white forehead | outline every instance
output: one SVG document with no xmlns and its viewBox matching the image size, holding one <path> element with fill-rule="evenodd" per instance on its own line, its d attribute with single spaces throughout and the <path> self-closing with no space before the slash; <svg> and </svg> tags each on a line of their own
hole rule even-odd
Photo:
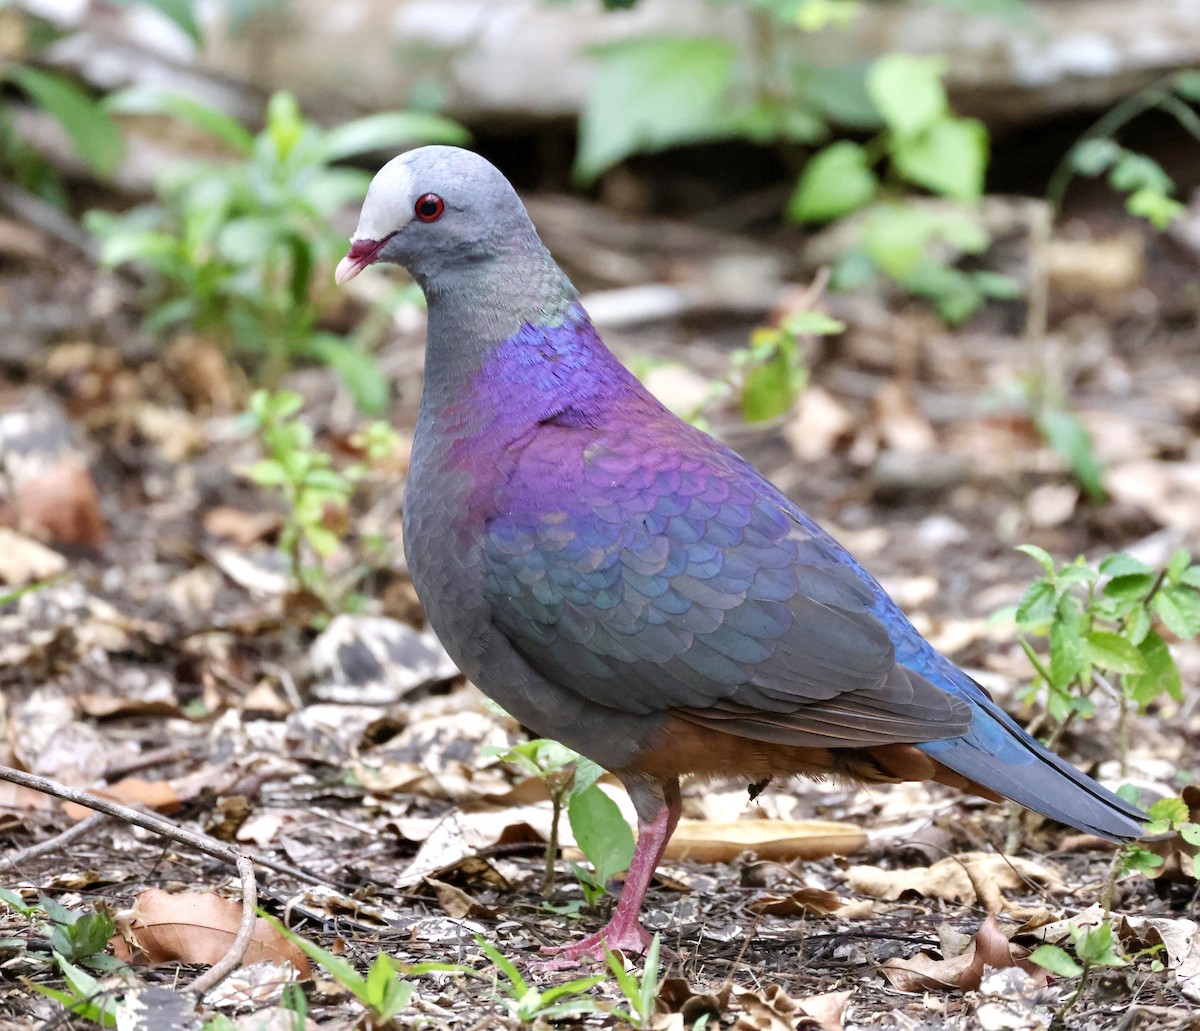
<svg viewBox="0 0 1200 1031">
<path fill-rule="evenodd" d="M 358 224 L 351 240 L 379 240 L 400 229 L 412 219 L 414 180 L 408 155 L 400 155 L 384 165 L 372 180 L 362 207 Z"/>
</svg>

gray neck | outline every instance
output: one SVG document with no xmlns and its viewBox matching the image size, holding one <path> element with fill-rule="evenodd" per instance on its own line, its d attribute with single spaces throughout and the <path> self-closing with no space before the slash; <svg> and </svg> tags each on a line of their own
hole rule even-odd
<svg viewBox="0 0 1200 1031">
<path fill-rule="evenodd" d="M 569 307 L 578 300 L 577 291 L 532 231 L 528 237 L 518 238 L 504 250 L 444 269 L 421 283 L 428 303 L 428 340 L 426 358 L 426 378 L 442 375 L 450 369 L 476 370 L 489 349 L 513 336 L 524 325 L 558 325 Z"/>
</svg>

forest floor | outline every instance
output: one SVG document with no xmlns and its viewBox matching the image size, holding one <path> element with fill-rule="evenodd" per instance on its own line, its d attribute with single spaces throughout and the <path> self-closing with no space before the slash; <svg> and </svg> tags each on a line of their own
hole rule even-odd
<svg viewBox="0 0 1200 1031">
<path fill-rule="evenodd" d="M 354 582 L 355 611 L 328 620 L 291 581 L 278 546 L 280 504 L 243 474 L 259 453 L 237 417 L 249 393 L 244 376 L 211 342 L 193 337 L 156 345 L 140 330 L 133 288 L 24 222 L 0 220 L 0 453 L 8 520 L 29 533 L 0 530 L 0 582 L 51 581 L 0 607 L 0 758 L 5 764 L 154 810 L 259 857 L 259 906 L 363 970 L 381 950 L 402 961 L 468 964 L 486 976 L 410 975 L 417 990 L 395 1025 L 470 1029 L 518 1025 L 475 935 L 484 935 L 539 989 L 577 975 L 538 969 L 538 949 L 598 928 L 608 903 L 588 910 L 564 859 L 550 901 L 539 893 L 550 806 L 543 785 L 487 753 L 524 736 L 457 675 L 428 635 L 398 548 L 404 461 L 365 482 L 341 522 L 346 542 L 331 567 Z M 1011 623 L 988 618 L 1019 599 L 1039 568 L 1014 545 L 1037 543 L 1061 561 L 1129 549 L 1157 564 L 1181 546 L 1200 553 L 1200 298 L 1195 255 L 1181 244 L 1104 213 L 1073 218 L 1037 256 L 1018 232 L 1006 244 L 1013 269 L 1042 268 L 1050 300 L 1040 323 L 1021 303 L 994 304 L 954 331 L 912 301 L 830 295 L 823 302 L 848 330 L 809 349 L 810 388 L 792 416 L 753 428 L 721 408 L 708 421 L 844 542 L 899 600 L 920 629 L 1026 722 L 1039 712 L 1016 696 L 1032 675 Z M 749 825 L 751 846 L 729 829 L 706 859 L 668 859 L 649 895 L 647 925 L 662 932 L 666 981 L 654 1027 L 739 1028 L 1200 1028 L 1200 945 L 1190 878 L 1127 876 L 1116 887 L 1121 944 L 1131 963 L 1097 972 L 1060 1020 L 1078 982 L 1018 965 L 994 972 L 996 949 L 1017 962 L 1046 923 L 1096 914 L 1114 847 L 933 785 L 860 789 L 792 782 L 749 801 L 744 784 L 690 786 L 685 817 Z M 727 373 L 729 354 L 769 312 L 693 299 L 720 274 L 727 295 L 755 295 L 767 267 L 782 282 L 808 280 L 795 236 L 732 236 L 710 228 L 615 217 L 583 202 L 538 197 L 530 207 L 549 244 L 608 317 L 607 341 L 627 361 L 663 360 L 651 382 L 671 400 Z M 200 851 L 109 819 L 55 852 L 26 854 L 87 814 L 30 790 L 0 782 L 0 888 L 112 913 L 157 959 L 132 968 L 130 985 L 180 989 L 230 946 L 237 921 L 211 894 L 238 898 L 236 871 Z M 1131 721 L 1129 771 L 1117 769 L 1115 708 L 1106 703 L 1062 738 L 1063 754 L 1110 784 L 1133 781 L 1151 797 L 1176 793 L 1200 768 L 1200 648 L 1179 645 L 1185 702 L 1162 701 Z M 45 921 L 0 907 L 0 1028 L 86 1026 L 33 987 L 60 987 Z M 1033 370 L 1091 429 L 1109 498 L 1090 502 L 1034 430 L 1021 387 Z M 242 1028 L 306 1026 L 279 1006 L 278 942 L 203 1002 Z M 320 445 L 346 458 L 358 419 L 326 369 L 290 373 Z M 424 328 L 415 316 L 380 356 L 396 387 L 391 422 L 406 440 L 415 418 Z M 322 970 L 307 994 L 307 1026 L 352 1027 L 362 1010 Z M 845 853 L 806 860 L 791 820 L 845 823 Z M 671 282 L 690 298 L 667 319 L 650 318 L 632 287 Z M 590 992 L 601 1008 L 563 1023 L 616 1027 L 626 1003 L 611 978 Z M 192 917 L 154 907 L 148 889 L 200 893 Z M 938 965 L 924 982 L 884 965 L 923 954 Z M 989 912 L 1013 945 L 997 944 Z M 1011 837 L 1014 860 L 996 859 Z"/>
</svg>

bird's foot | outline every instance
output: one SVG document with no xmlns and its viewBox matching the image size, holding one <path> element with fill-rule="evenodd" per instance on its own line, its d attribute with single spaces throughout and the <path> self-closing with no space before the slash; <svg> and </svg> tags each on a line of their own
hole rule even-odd
<svg viewBox="0 0 1200 1031">
<path fill-rule="evenodd" d="M 542 948 L 542 952 L 555 957 L 541 964 L 543 969 L 552 970 L 573 968 L 584 962 L 606 963 L 606 952 L 619 951 L 628 955 L 640 955 L 646 952 L 652 940 L 649 934 L 636 919 L 631 921 L 620 921 L 615 917 L 604 928 L 581 940 L 567 945 Z"/>
</svg>

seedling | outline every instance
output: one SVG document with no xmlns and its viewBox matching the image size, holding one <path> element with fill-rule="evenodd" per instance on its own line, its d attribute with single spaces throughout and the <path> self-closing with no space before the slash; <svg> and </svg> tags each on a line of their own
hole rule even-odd
<svg viewBox="0 0 1200 1031">
<path fill-rule="evenodd" d="M 1028 702 L 1044 694 L 1047 716 L 1054 728 L 1049 740 L 1052 746 L 1075 718 L 1093 714 L 1097 693 L 1109 694 L 1119 706 L 1118 753 L 1123 769 L 1129 754 L 1128 717 L 1132 711 L 1141 711 L 1164 694 L 1178 702 L 1183 698 L 1179 671 L 1161 630 L 1185 641 L 1200 635 L 1200 565 L 1194 565 L 1190 554 L 1180 549 L 1158 570 L 1123 552 L 1108 556 L 1095 569 L 1080 559 L 1058 566 L 1046 551 L 1030 544 L 1019 547 L 1041 565 L 1045 575 L 1035 580 L 1011 615 L 1015 618 L 1022 647 L 1037 675 L 1021 697 Z M 1046 641 L 1045 653 L 1034 646 L 1037 640 Z"/>
<path fill-rule="evenodd" d="M 606 948 L 605 953 L 606 962 L 630 1006 L 629 1013 L 614 1009 L 613 1014 L 639 1028 L 651 1028 L 655 1012 L 655 1006 L 660 980 L 660 935 L 656 933 L 647 950 L 640 976 L 627 972 L 621 958 Z"/>
<path fill-rule="evenodd" d="M 1081 978 L 1075 990 L 1055 1015 L 1060 1022 L 1080 998 L 1092 972 L 1097 968 L 1117 968 L 1127 966 L 1129 962 L 1118 950 L 1111 926 L 1105 922 L 1094 928 L 1081 928 L 1071 923 L 1069 931 L 1075 953 L 1074 958 L 1065 950 L 1055 944 L 1042 944 L 1030 954 L 1029 959 L 1057 976 Z"/>
<path fill-rule="evenodd" d="M 46 936 L 52 953 L 56 958 L 101 971 L 123 970 L 124 963 L 106 952 L 107 945 L 114 932 L 114 923 L 107 913 L 69 910 L 55 899 L 39 892 L 37 904 L 27 904 L 19 894 L 6 889 L 0 889 L 0 900 L 29 920 L 35 933 Z"/>
<path fill-rule="evenodd" d="M 303 117 L 292 95 L 278 92 L 267 104 L 265 128 L 255 137 L 233 118 L 188 98 L 135 88 L 112 96 L 106 105 L 111 112 L 172 115 L 213 136 L 231 154 L 231 160 L 180 162 L 160 178 L 156 200 L 125 214 L 90 211 L 86 224 L 102 240 L 102 260 L 111 267 L 132 263 L 145 274 L 150 312 L 145 324 L 152 332 L 167 333 L 186 328 L 211 337 L 248 358 L 269 386 L 298 360 L 321 361 L 337 371 L 363 411 L 381 412 L 387 402 L 386 383 L 373 358 L 356 342 L 320 329 L 321 315 L 333 302 L 332 268 L 345 251 L 346 237 L 332 226 L 332 215 L 364 194 L 370 178 L 363 170 L 338 166 L 337 162 L 363 152 L 417 142 L 463 143 L 467 133 L 447 120 L 420 113 L 397 112 L 375 115 L 325 130 Z"/>
<path fill-rule="evenodd" d="M 590 871 L 575 862 L 570 866 L 582 888 L 587 904 L 592 905 L 605 894 L 605 885 L 610 878 L 628 869 L 634 846 L 632 833 L 615 803 L 598 787 L 597 782 L 604 772 L 601 767 L 560 743 L 546 739 L 535 739 L 507 750 L 488 748 L 483 753 L 496 756 L 543 780 L 550 794 L 553 808 L 551 832 L 546 851 L 542 893 L 547 896 L 553 891 L 555 880 L 554 864 L 558 854 L 559 824 L 564 807 L 577 843 L 592 867 Z"/>
<path fill-rule="evenodd" d="M 274 928 L 300 949 L 361 1004 L 370 1013 L 376 1025 L 389 1026 L 408 1006 L 416 989 L 413 984 L 400 978 L 401 963 L 383 952 L 377 954 L 366 975 L 360 974 L 349 961 L 296 934 L 270 915 L 262 914 Z"/>
<path fill-rule="evenodd" d="M 112 919 L 104 912 L 79 912 L 68 909 L 52 897 L 39 893 L 37 903 L 29 904 L 16 892 L 0 888 L 0 900 L 29 920 L 33 933 L 46 939 L 51 950 L 47 965 L 52 963 L 62 975 L 65 988 L 52 987 L 26 978 L 24 982 L 30 989 L 60 1003 L 71 1013 L 106 1027 L 115 1027 L 120 1006 L 109 987 L 104 986 L 83 967 L 111 974 L 128 971 L 125 963 L 104 951 L 115 929 Z"/>
<path fill-rule="evenodd" d="M 245 421 L 247 428 L 254 431 L 266 456 L 244 471 L 257 485 L 278 491 L 284 503 L 284 523 L 278 544 L 288 559 L 297 589 L 310 591 L 330 611 L 339 611 L 350 596 L 350 585 L 336 582 L 327 570 L 327 562 L 337 551 L 341 540 L 330 526 L 331 516 L 347 509 L 359 484 L 374 466 L 384 465 L 395 453 L 399 438 L 386 423 L 374 423 L 352 438 L 352 443 L 361 450 L 365 460 L 339 470 L 334 467 L 331 454 L 315 446 L 311 429 L 298 417 L 304 401 L 297 395 L 288 391 L 273 392 L 261 390 L 252 395 Z"/>
<path fill-rule="evenodd" d="M 605 979 L 603 975 L 589 975 L 543 990 L 531 985 L 525 980 L 512 962 L 478 934 L 475 940 L 500 976 L 493 981 L 506 997 L 502 1001 L 509 1014 L 523 1024 L 533 1024 L 538 1021 L 547 1021 L 595 1012 L 601 1008 L 598 1001 L 584 994 Z"/>
<path fill-rule="evenodd" d="M 1189 806 L 1182 798 L 1171 797 L 1157 800 L 1147 810 L 1148 821 L 1143 836 L 1148 838 L 1174 833 L 1185 848 L 1189 846 L 1200 849 L 1200 825 L 1192 821 Z M 1136 871 L 1152 877 L 1165 861 L 1161 855 L 1147 848 L 1137 840 L 1123 845 L 1114 858 L 1102 902 L 1106 913 L 1111 907 L 1116 881 L 1122 876 Z M 1138 800 L 1136 788 L 1125 786 L 1117 794 L 1136 804 Z M 1191 858 L 1192 876 L 1200 880 L 1200 854 L 1193 854 Z"/>
<path fill-rule="evenodd" d="M 1150 156 L 1128 149 L 1117 142 L 1117 136 L 1126 126 L 1147 112 L 1158 111 L 1170 117 L 1194 140 L 1200 141 L 1200 115 L 1194 105 L 1200 102 L 1200 72 L 1189 70 L 1171 74 L 1144 88 L 1115 106 L 1092 126 L 1065 156 L 1049 182 L 1048 196 L 1055 208 L 1061 207 L 1067 188 L 1076 176 L 1105 177 L 1112 188 L 1126 195 L 1126 208 L 1130 214 L 1146 219 L 1156 230 L 1163 230 L 1186 212 L 1186 206 L 1175 196 L 1177 185 L 1168 173 Z"/>
</svg>

